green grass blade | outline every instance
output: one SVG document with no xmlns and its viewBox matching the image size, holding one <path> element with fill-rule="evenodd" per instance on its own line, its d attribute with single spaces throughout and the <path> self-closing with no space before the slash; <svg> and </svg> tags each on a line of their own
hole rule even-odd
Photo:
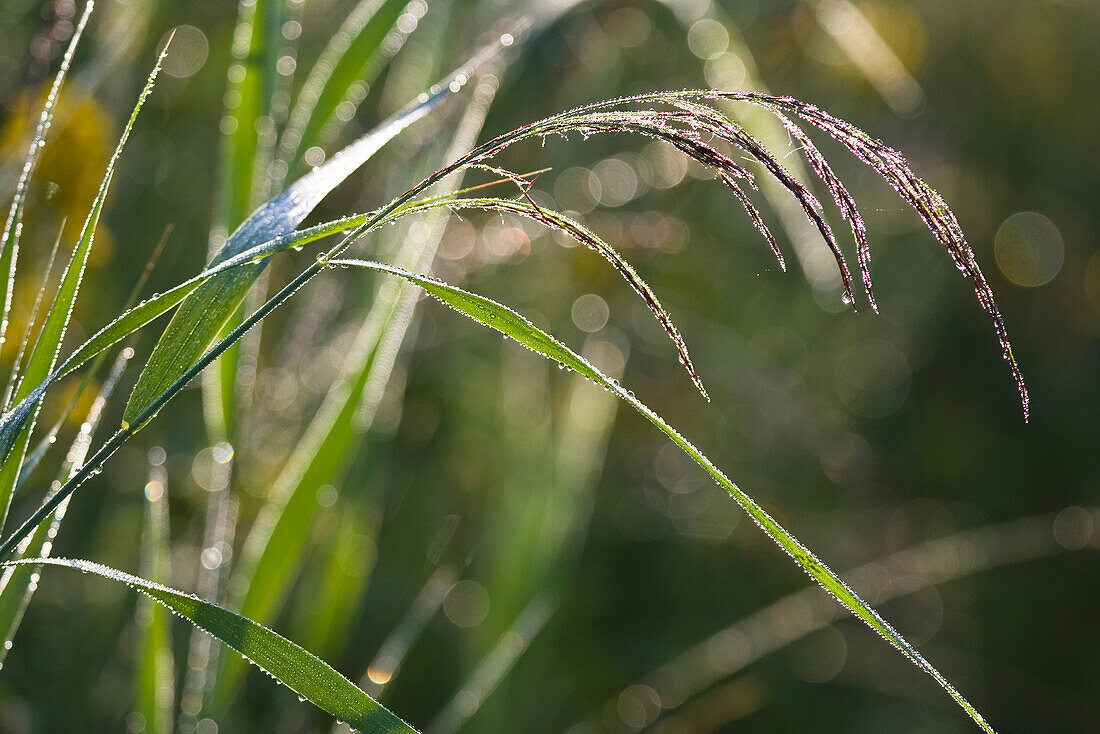
<svg viewBox="0 0 1100 734">
<path fill-rule="evenodd" d="M 3 636 L 3 646 L 0 650 L 0 665 L 10 649 L 24 613 L 37 587 L 37 571 L 33 566 L 6 568 L 0 578 L 0 632 Z M 75 475 L 81 468 L 90 448 L 93 435 L 102 415 L 103 410 L 119 381 L 133 351 L 125 350 L 117 359 L 86 417 L 77 436 L 68 452 L 60 473 L 50 492 L 55 494 L 59 491 L 63 481 Z M 53 512 L 46 522 L 39 525 L 35 530 L 19 547 L 20 556 L 29 559 L 47 557 L 52 551 L 53 543 L 59 531 L 67 509 L 68 501 L 63 501 Z"/>
<path fill-rule="evenodd" d="M 599 384 L 627 402 L 665 434 L 724 488 L 761 529 L 825 590 L 943 687 L 977 724 L 989 733 L 994 731 L 978 712 L 920 653 L 805 546 L 777 522 L 712 463 L 707 457 L 656 413 L 613 379 L 607 377 L 589 362 L 532 324 L 518 313 L 494 301 L 425 276 L 380 263 L 357 260 L 332 260 L 329 265 L 359 267 L 395 275 L 418 285 L 442 302 L 458 311 Z"/>
<path fill-rule="evenodd" d="M 9 412 L 0 417 L 0 456 L 6 455 L 47 388 L 55 381 L 75 370 L 88 361 L 173 308 L 211 277 L 235 268 L 251 264 L 273 254 L 298 247 L 361 225 L 373 216 L 373 212 L 342 218 L 297 231 L 261 244 L 206 270 L 190 279 L 152 297 L 125 312 L 87 340 Z"/>
<path fill-rule="evenodd" d="M 209 560 L 199 565 L 195 582 L 196 593 L 208 601 L 224 603 L 225 582 L 228 576 L 230 556 L 221 556 L 222 548 L 232 548 L 236 527 L 238 500 L 230 491 L 233 474 L 233 450 L 230 444 L 223 442 L 211 447 L 211 465 L 207 481 L 204 485 L 207 495 L 201 547 L 206 550 L 213 549 L 219 554 L 214 561 Z M 213 686 L 221 651 L 208 636 L 193 629 L 189 643 L 187 657 L 189 663 L 180 698 L 192 702 L 181 714 L 179 721 L 181 729 L 192 730 L 198 726 L 198 715 L 204 710 L 207 693 Z"/>
<path fill-rule="evenodd" d="M 270 166 L 274 149 L 276 124 L 275 95 L 286 83 L 275 67 L 286 41 L 282 38 L 281 29 L 286 13 L 286 0 L 242 1 L 239 5 L 232 46 L 222 130 L 218 213 L 210 237 L 211 255 L 222 243 L 226 232 L 238 227 L 255 207 L 270 196 L 271 175 Z M 212 442 L 226 440 L 235 434 L 236 375 L 241 355 L 241 345 L 233 345 L 203 377 L 205 418 Z M 216 331 L 222 336 L 230 326 L 223 325 Z M 227 321 L 234 316 L 235 310 L 226 316 Z"/>
<path fill-rule="evenodd" d="M 21 341 L 19 350 L 13 362 L 8 384 L 4 394 L 3 403 L 5 410 L 11 406 L 11 400 L 18 382 L 23 359 L 29 346 L 38 320 L 43 299 L 48 289 L 57 255 L 65 228 L 65 221 L 63 220 L 48 258 L 29 318 Z"/>
<path fill-rule="evenodd" d="M 288 233 L 298 225 L 329 192 L 403 130 L 435 109 L 453 93 L 449 84 L 442 84 L 438 91 L 402 110 L 331 158 L 322 166 L 307 174 L 258 209 L 228 240 L 210 265 L 216 265 L 262 243 Z M 237 268 L 219 275 L 203 285 L 181 305 L 157 345 L 136 385 L 125 410 L 124 419 L 128 424 L 182 374 L 211 345 L 243 300 L 247 291 L 266 265 L 262 262 Z"/>
<path fill-rule="evenodd" d="M 269 116 L 277 48 L 273 48 L 270 27 L 281 15 L 282 0 L 260 2 L 240 0 L 231 50 L 231 61 L 228 71 L 229 82 L 226 99 L 230 101 L 225 110 L 220 169 L 220 206 L 217 221 L 226 228 L 238 226 L 253 208 L 253 183 L 257 154 L 261 145 L 259 128 L 265 125 L 259 121 Z"/>
<path fill-rule="evenodd" d="M 169 734 L 172 730 L 173 703 L 175 694 L 174 665 L 171 643 L 170 621 L 167 610 L 150 600 L 145 598 L 138 608 L 139 650 L 135 680 L 135 711 L 143 717 L 144 730 L 150 734 Z M 167 473 L 163 465 L 165 455 L 156 456 L 157 448 L 150 451 L 150 473 L 144 492 L 144 531 L 142 537 L 141 576 L 157 582 L 169 578 L 169 519 Z"/>
<path fill-rule="evenodd" d="M 16 192 L 0 240 L 0 345 L 5 338 L 15 279 L 18 255 L 18 244 L 22 227 L 22 216 L 30 181 L 40 156 L 46 135 L 51 124 L 55 107 L 76 49 L 94 6 L 93 2 L 89 0 L 74 31 L 62 60 L 61 65 L 48 94 L 17 184 Z"/>
<path fill-rule="evenodd" d="M 87 560 L 50 558 L 33 562 L 25 561 L 6 562 L 2 565 L 27 565 L 31 563 L 63 567 L 97 575 L 129 586 L 151 598 L 232 648 L 275 679 L 315 705 L 361 732 L 373 734 L 389 734 L 395 732 L 415 734 L 415 730 L 391 712 L 380 705 L 326 663 L 294 643 L 271 630 L 248 619 L 197 597 Z"/>
<path fill-rule="evenodd" d="M 361 99 L 367 85 L 378 76 L 387 58 L 393 56 L 401 47 L 408 33 L 394 27 L 397 20 L 411 6 L 409 0 L 360 0 L 328 43 L 311 70 L 299 94 L 279 143 L 277 158 L 285 163 L 290 171 L 296 170 L 301 161 L 303 144 L 307 141 L 313 144 L 323 145 L 334 138 L 343 124 L 335 115 L 337 107 L 344 102 L 354 105 Z"/>
<path fill-rule="evenodd" d="M 19 401 L 39 391 L 53 369 L 70 320 L 83 277 L 84 271 L 94 240 L 94 234 L 113 175 L 115 166 L 139 113 L 155 82 L 168 46 L 166 44 L 153 68 L 126 124 L 107 167 L 98 192 L 94 200 L 69 263 L 61 279 L 57 294 L 44 322 L 15 393 L 15 400 Z M 5 455 L 3 465 L 0 469 L 0 528 L 5 518 L 19 477 L 34 419 L 36 402 L 25 414 L 22 425 Z"/>
<path fill-rule="evenodd" d="M 354 633 L 355 615 L 363 604 L 377 558 L 374 545 L 382 515 L 369 502 L 357 497 L 353 500 L 343 498 L 322 517 L 317 524 L 322 547 L 316 549 L 314 561 L 302 577 L 304 584 L 301 597 L 315 603 L 295 605 L 289 626 L 303 644 L 325 656 L 343 653 Z"/>
<path fill-rule="evenodd" d="M 317 510 L 316 487 L 337 483 L 337 474 L 345 465 L 350 451 L 358 445 L 388 381 L 401 343 L 410 324 L 417 295 L 410 287 L 379 290 L 345 360 L 344 373 L 330 389 L 278 477 L 247 538 L 242 553 L 240 580 L 246 587 L 239 597 L 240 612 L 263 623 L 274 618 L 300 569 L 305 545 Z M 470 106 L 444 156 L 448 160 L 474 143 L 496 90 L 495 83 L 478 83 Z M 443 217 L 434 221 L 430 238 L 422 243 L 408 243 L 401 249 L 400 260 L 417 269 L 429 263 L 443 234 Z M 220 676 L 222 695 L 233 688 L 234 679 L 239 677 L 240 666 L 229 658 Z M 457 177 L 443 186 L 458 188 L 461 178 Z"/>
</svg>

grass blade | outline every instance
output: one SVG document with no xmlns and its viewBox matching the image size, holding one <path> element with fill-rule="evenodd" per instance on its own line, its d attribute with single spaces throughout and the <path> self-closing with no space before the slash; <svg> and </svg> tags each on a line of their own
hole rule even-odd
<svg viewBox="0 0 1100 734">
<path fill-rule="evenodd" d="M 284 39 L 281 34 L 287 4 L 286 0 L 275 0 L 259 3 L 242 0 L 239 4 L 231 51 L 232 59 L 228 72 L 228 86 L 222 126 L 218 214 L 210 235 L 210 251 L 213 255 L 224 242 L 226 233 L 240 225 L 257 205 L 269 198 L 271 184 L 270 165 L 274 149 L 277 112 L 275 106 L 276 93 L 289 82 L 277 72 L 276 65 Z M 233 345 L 219 361 L 203 376 L 205 417 L 211 441 L 229 440 L 235 433 L 234 417 L 237 413 L 235 384 L 243 345 Z M 216 332 L 223 335 L 228 326 L 223 324 Z M 227 315 L 227 322 L 233 315 L 235 310 Z"/>
<path fill-rule="evenodd" d="M 45 390 L 41 386 L 52 371 L 72 314 L 73 309 L 82 281 L 85 267 L 93 244 L 95 231 L 113 175 L 115 166 L 143 105 L 154 85 L 167 49 L 166 44 L 153 68 L 126 124 L 107 167 L 97 195 L 92 205 L 69 263 L 61 279 L 57 294 L 44 322 L 15 393 L 15 400 L 20 401 L 32 394 Z M 0 528 L 6 517 L 15 485 L 18 480 L 34 420 L 37 402 L 25 412 L 23 424 L 15 436 L 11 448 L 5 447 L 4 465 L 0 469 Z M 5 434 L 2 438 L 6 444 L 9 436 Z"/>
<path fill-rule="evenodd" d="M 459 90 L 473 68 L 482 62 L 488 54 L 484 52 L 439 86 L 437 91 L 413 103 L 384 122 L 259 208 L 227 241 L 210 265 L 216 265 L 257 245 L 288 233 L 298 225 L 329 192 L 403 130 L 435 109 L 448 97 Z M 243 300 L 247 291 L 266 265 L 262 262 L 227 271 L 205 283 L 181 305 L 154 350 L 126 406 L 123 420 L 130 424 L 211 345 Z"/>
<path fill-rule="evenodd" d="M 37 570 L 32 567 L 14 567 L 5 569 L 0 578 L 0 634 L 4 635 L 4 644 L 0 652 L 0 665 L 10 649 L 24 613 L 37 587 Z M 58 493 L 64 480 L 72 477 L 82 466 L 90 448 L 93 435 L 108 401 L 119 381 L 128 361 L 132 356 L 132 350 L 126 349 L 119 355 L 85 419 L 77 436 L 68 452 L 59 477 L 51 486 L 50 494 Z M 49 556 L 67 509 L 68 501 L 63 501 L 53 512 L 48 521 L 38 526 L 32 534 L 20 545 L 19 552 L 23 558 L 41 558 Z"/>
<path fill-rule="evenodd" d="M 45 267 L 32 309 L 30 313 L 18 353 L 13 361 L 11 373 L 2 403 L 6 410 L 10 406 L 12 397 L 18 382 L 23 359 L 29 346 L 39 316 L 43 298 L 47 291 L 62 238 L 65 226 L 64 219 L 60 226 Z"/>
<path fill-rule="evenodd" d="M 87 560 L 51 558 L 34 561 L 9 561 L 2 565 L 28 565 L 32 563 L 69 568 L 126 584 L 166 607 L 238 652 L 255 665 L 305 699 L 359 731 L 372 734 L 388 734 L 398 732 L 416 734 L 414 729 L 372 699 L 326 663 L 291 641 L 263 626 L 195 596 Z"/>
<path fill-rule="evenodd" d="M 211 463 L 209 478 L 204 486 L 208 494 L 202 541 L 202 561 L 195 584 L 197 592 L 203 599 L 222 603 L 231 557 L 223 555 L 225 549 L 231 549 L 235 532 L 238 509 L 237 497 L 230 494 L 234 452 L 231 445 L 223 442 L 211 447 Z M 193 730 L 197 727 L 199 713 L 203 710 L 206 694 L 213 686 L 220 651 L 208 636 L 193 630 L 188 649 L 188 669 L 185 676 L 181 698 L 189 700 L 192 704 L 180 714 L 181 729 Z"/>
<path fill-rule="evenodd" d="M 93 2 L 89 0 L 77 24 L 45 102 L 22 170 L 17 185 L 16 191 L 0 241 L 0 309 L 0 343 L 4 342 L 13 292 L 18 256 L 18 244 L 22 227 L 22 216 L 31 177 L 35 169 L 44 144 L 45 137 L 51 124 L 55 107 L 74 54 L 94 6 Z"/>
<path fill-rule="evenodd" d="M 337 482 L 337 475 L 373 418 L 411 319 L 418 294 L 411 288 L 381 289 L 372 300 L 370 310 L 345 360 L 343 373 L 326 394 L 304 434 L 278 476 L 243 546 L 240 581 L 243 587 L 237 607 L 246 615 L 263 623 L 274 618 L 300 568 L 303 550 L 317 510 L 316 487 Z M 446 154 L 449 158 L 472 145 L 480 130 L 496 90 L 495 83 L 478 81 L 471 103 Z M 434 257 L 444 229 L 442 218 L 434 222 L 428 241 L 406 243 L 399 257 L 412 267 L 426 267 Z M 231 689 L 234 678 L 239 677 L 239 666 L 229 658 L 221 675 L 225 690 Z M 458 177 L 444 185 L 456 188 L 461 184 Z"/>
<path fill-rule="evenodd" d="M 458 579 L 458 572 L 451 565 L 443 565 L 436 569 L 417 595 L 390 635 L 384 640 L 377 653 L 368 665 L 360 684 L 372 697 L 379 698 L 387 685 L 396 675 L 409 651 L 443 603 L 447 593 Z"/>
<path fill-rule="evenodd" d="M 418 285 L 443 303 L 550 359 L 606 388 L 628 403 L 665 434 L 725 489 L 754 522 L 812 578 L 850 611 L 942 686 L 979 726 L 992 734 L 993 730 L 973 706 L 906 640 L 816 556 L 719 470 L 704 454 L 617 381 L 606 376 L 590 363 L 512 310 L 494 301 L 431 278 L 380 263 L 358 260 L 332 260 L 329 265 L 357 267 L 395 275 Z"/>
<path fill-rule="evenodd" d="M 353 105 L 361 99 L 361 93 L 379 74 L 386 59 L 398 51 L 409 34 L 409 30 L 395 27 L 397 21 L 404 13 L 415 24 L 416 17 L 408 0 L 361 0 L 330 40 L 311 70 L 299 94 L 279 143 L 277 158 L 285 163 L 288 171 L 294 171 L 301 162 L 304 140 L 322 146 L 338 134 L 343 121 L 335 117 L 337 106 L 346 101 Z"/>
</svg>

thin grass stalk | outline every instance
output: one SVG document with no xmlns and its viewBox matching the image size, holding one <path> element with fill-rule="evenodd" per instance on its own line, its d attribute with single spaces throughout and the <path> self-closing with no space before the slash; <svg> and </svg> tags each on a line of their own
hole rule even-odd
<svg viewBox="0 0 1100 734">
<path fill-rule="evenodd" d="M 21 401 L 37 391 L 39 384 L 48 379 L 56 364 L 82 282 L 85 268 L 93 246 L 96 228 L 112 180 L 115 167 L 140 112 L 155 83 L 172 38 L 170 34 L 154 65 L 123 129 L 83 226 L 70 260 L 61 278 L 56 294 L 14 392 L 14 400 Z M 0 529 L 4 525 L 40 406 L 36 400 L 31 402 L 22 421 L 10 437 L 11 443 L 6 446 L 0 470 Z"/>
<path fill-rule="evenodd" d="M 225 590 L 230 568 L 230 555 L 235 533 L 238 503 L 230 491 L 233 469 L 234 449 L 229 443 L 223 442 L 210 448 L 212 462 L 210 484 L 204 488 L 208 493 L 199 566 L 195 590 L 201 598 L 220 604 L 224 602 Z M 184 677 L 178 726 L 183 731 L 195 731 L 207 694 L 215 687 L 220 651 L 209 635 L 196 628 L 192 630 L 188 649 L 186 673 Z"/>
<path fill-rule="evenodd" d="M 62 427 L 71 417 L 85 391 L 94 382 L 107 358 L 109 344 L 105 344 L 97 354 L 90 356 L 92 363 L 84 375 L 65 408 L 61 411 L 54 423 L 24 461 L 15 489 L 16 494 L 20 490 L 48 451 L 53 446 Z M 164 249 L 173 227 L 170 223 L 165 229 L 152 254 L 122 309 L 124 315 L 134 306 Z M 47 385 L 60 375 L 67 373 L 79 365 L 72 364 L 72 355 L 42 383 Z M 137 337 L 130 340 L 129 347 L 132 351 L 137 341 Z M 126 337 L 120 336 L 114 343 Z"/>
<path fill-rule="evenodd" d="M 455 567 L 446 563 L 438 567 L 429 578 L 392 631 L 383 642 L 359 681 L 359 687 L 379 701 L 387 686 L 397 675 L 405 658 L 415 642 L 442 605 L 448 592 L 458 580 L 459 575 Z"/>
<path fill-rule="evenodd" d="M 54 265 L 64 231 L 65 219 L 60 226 L 44 268 L 33 306 L 30 312 L 18 352 L 14 360 L 2 404 L 5 412 L 11 407 L 11 401 L 18 383 L 22 363 L 36 326 L 44 296 L 48 288 Z"/>
<path fill-rule="evenodd" d="M 94 1 L 88 0 L 67 47 L 58 72 L 49 91 L 22 169 L 0 242 L 0 345 L 5 341 L 17 269 L 18 246 L 23 224 L 22 217 L 30 181 L 38 162 L 44 142 L 52 121 L 55 108 L 75 52 L 94 7 Z"/>
</svg>

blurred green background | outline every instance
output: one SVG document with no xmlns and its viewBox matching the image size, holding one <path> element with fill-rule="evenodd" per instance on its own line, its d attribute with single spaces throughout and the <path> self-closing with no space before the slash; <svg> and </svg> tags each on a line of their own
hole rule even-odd
<svg viewBox="0 0 1100 734">
<path fill-rule="evenodd" d="M 502 162 L 517 172 L 552 167 L 536 181 L 536 199 L 576 213 L 625 255 L 661 296 L 687 340 L 713 403 L 697 395 L 644 306 L 594 253 L 566 246 L 538 227 L 492 216 L 456 219 L 447 224 L 433 272 L 512 306 L 614 372 L 838 571 L 866 566 L 856 585 L 1002 732 L 1100 732 L 1100 513 L 1094 509 L 1100 473 L 1100 257 L 1098 253 L 1100 6 L 1086 0 L 946 0 L 601 2 L 573 6 L 435 0 L 409 9 L 409 39 L 368 90 L 337 142 L 364 132 L 461 62 L 494 21 L 533 10 L 536 29 L 508 55 L 480 140 L 571 106 L 634 92 L 687 87 L 760 88 L 810 101 L 897 147 L 953 207 L 996 293 L 1033 399 L 1027 424 L 987 318 L 944 251 L 882 180 L 827 140 L 819 143 L 855 196 L 869 227 L 879 314 L 845 309 L 829 253 L 790 212 L 757 198 L 787 255 L 786 275 L 721 183 L 646 141 L 621 136 L 547 141 L 510 150 Z M 330 483 L 317 488 L 318 511 L 292 592 L 271 624 L 357 681 L 435 575 L 438 603 L 381 700 L 420 729 L 541 732 L 966 732 L 974 727 L 935 685 L 854 619 L 816 623 L 836 610 L 811 593 L 772 606 L 810 583 L 708 480 L 636 414 L 516 346 L 425 300 L 420 306 L 373 417 Z M 68 216 L 69 248 L 121 125 L 166 33 L 179 27 L 164 73 L 124 152 L 77 311 L 73 347 L 118 312 L 167 225 L 174 228 L 146 291 L 162 290 L 203 267 L 217 194 L 219 130 L 235 3 L 100 0 L 32 190 L 11 333 L 22 333 L 59 223 Z M 134 715 L 135 594 L 59 570 L 46 573 L 0 676 L 0 732 L 143 731 Z M 319 278 L 263 326 L 244 436 L 235 443 L 232 491 L 239 504 L 237 537 L 220 554 L 229 566 L 271 482 L 332 383 L 374 291 L 363 274 L 338 272 Z M 186 391 L 76 495 L 54 553 L 138 570 L 148 449 L 164 446 L 171 512 L 171 585 L 195 589 L 213 460 L 197 389 Z M 6 0 L 0 6 L 0 168 L 5 196 L 14 188 L 28 131 L 80 8 L 68 1 Z M 442 163 L 438 139 L 449 138 L 462 109 L 455 102 L 399 139 L 348 180 L 309 221 L 319 221 L 381 204 Z M 179 721 L 180 732 L 322 732 L 333 723 L 254 670 L 224 710 Z M 298 47 L 283 69 L 291 92 L 354 4 L 338 0 L 294 2 L 283 36 Z M 314 256 L 309 252 L 279 257 L 270 278 L 280 285 Z M 184 680 L 190 627 L 174 622 L 178 680 Z M 510 650 L 523 651 L 490 695 L 483 682 Z M 30 512 L 46 472 L 16 499 L 14 518 Z M 421 232 L 398 226 L 375 254 Z M 140 361 L 155 343 L 156 325 L 135 346 Z M 702 642 L 686 665 L 653 671 Z M 19 340 L 10 338 L 1 356 L 6 373 Z M 847 226 L 826 206 L 842 244 Z M 77 385 L 60 387 L 55 412 Z M 384 665 L 369 678 L 389 682 Z"/>
</svg>

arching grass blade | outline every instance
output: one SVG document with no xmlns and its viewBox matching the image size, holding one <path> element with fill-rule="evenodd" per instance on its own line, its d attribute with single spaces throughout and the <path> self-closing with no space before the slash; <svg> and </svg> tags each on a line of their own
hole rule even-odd
<svg viewBox="0 0 1100 734">
<path fill-rule="evenodd" d="M 37 587 L 37 571 L 32 567 L 9 567 L 0 576 L 0 632 L 3 636 L 3 646 L 0 650 L 0 664 L 11 648 L 25 611 Z M 99 423 L 104 409 L 132 355 L 132 350 L 126 349 L 119 355 L 83 422 L 77 436 L 67 454 L 60 473 L 49 492 L 56 495 L 64 481 L 80 470 L 89 451 L 94 433 Z M 69 504 L 67 500 L 59 504 L 47 521 L 39 525 L 35 530 L 19 547 L 20 556 L 27 559 L 49 557 Z"/>
<path fill-rule="evenodd" d="M 977 724 L 989 733 L 994 731 L 979 713 L 919 652 L 802 543 L 785 529 L 713 464 L 704 454 L 617 381 L 607 377 L 593 365 L 516 312 L 494 301 L 431 278 L 380 263 L 358 260 L 332 260 L 329 265 L 357 267 L 392 274 L 418 285 L 442 302 L 476 321 L 492 328 L 532 350 L 584 376 L 614 393 L 633 407 L 666 435 L 724 488 L 761 529 L 825 590 L 943 687 Z"/>
<path fill-rule="evenodd" d="M 410 125 L 428 114 L 463 86 L 475 66 L 483 62 L 496 47 L 492 46 L 475 57 L 472 61 L 439 85 L 437 91 L 413 103 L 331 158 L 323 165 L 300 179 L 254 212 L 228 240 L 210 265 L 216 265 L 257 245 L 288 233 L 302 221 L 327 194 L 389 141 Z M 124 420 L 129 423 L 182 374 L 211 345 L 243 300 L 247 291 L 266 264 L 262 262 L 234 269 L 211 279 L 181 305 L 157 345 L 136 385 L 125 410 Z"/>
<path fill-rule="evenodd" d="M 413 728 L 376 702 L 326 663 L 299 646 L 269 629 L 250 620 L 192 595 L 89 561 L 77 559 L 50 558 L 33 561 L 4 562 L 5 566 L 36 563 L 73 569 L 127 585 L 153 599 L 238 652 L 258 667 L 305 699 L 359 731 L 371 734 L 416 733 Z"/>
</svg>

